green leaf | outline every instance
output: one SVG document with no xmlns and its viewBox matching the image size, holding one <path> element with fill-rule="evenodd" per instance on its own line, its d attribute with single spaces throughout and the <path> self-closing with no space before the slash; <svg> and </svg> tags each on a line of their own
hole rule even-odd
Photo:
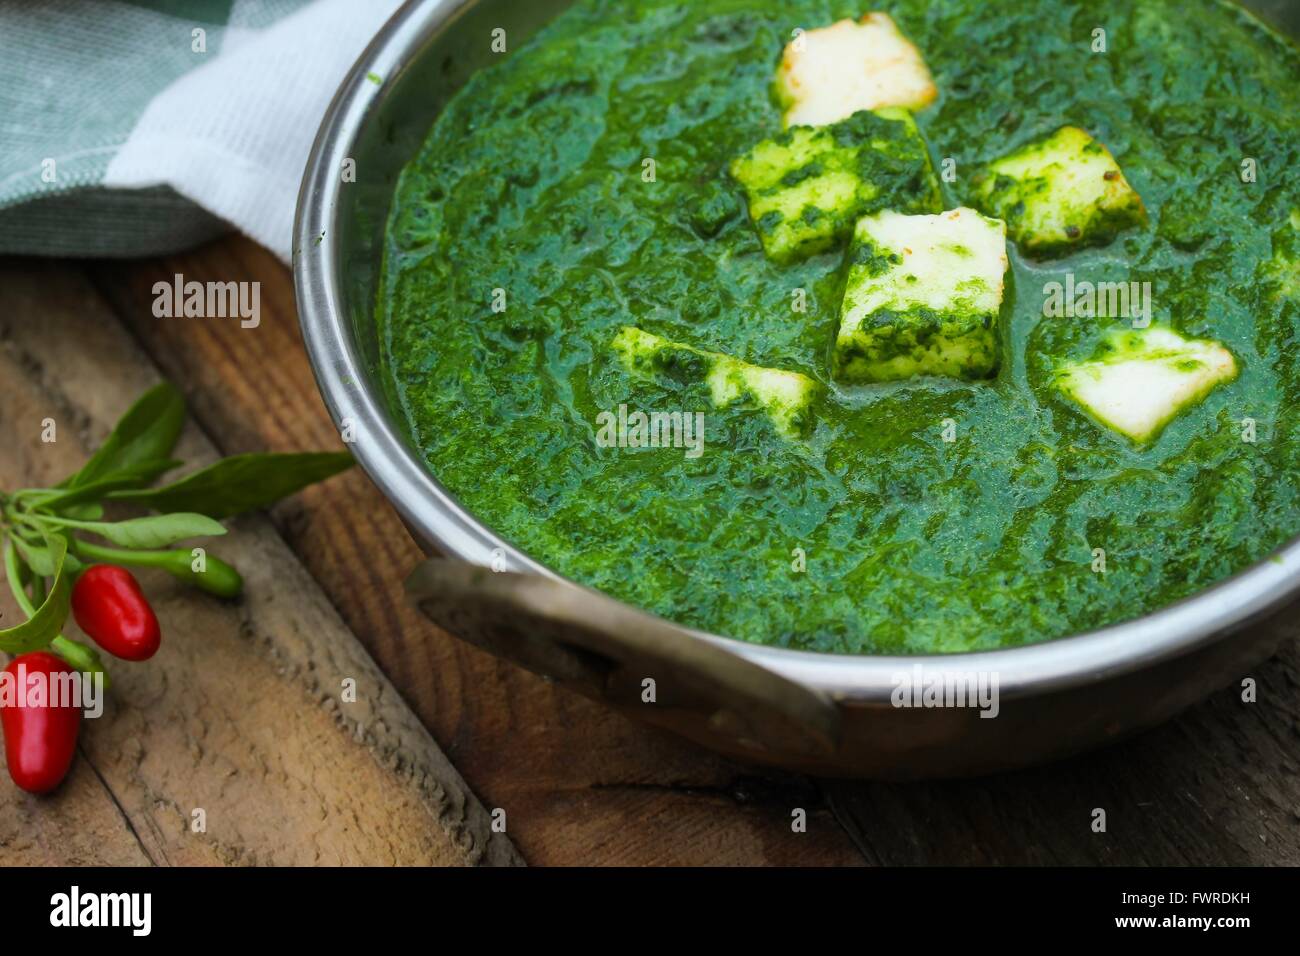
<svg viewBox="0 0 1300 956">
<path fill-rule="evenodd" d="M 64 560 L 68 543 L 60 536 L 50 536 L 46 546 L 51 552 L 56 568 L 53 585 L 41 606 L 24 622 L 14 627 L 0 631 L 0 651 L 16 655 L 46 647 L 61 631 L 69 613 L 71 585 Z M 20 574 L 15 551 L 12 547 L 5 547 L 6 572 L 12 586 L 22 586 L 17 582 Z"/>
<path fill-rule="evenodd" d="M 42 578 L 54 576 L 57 572 L 58 568 L 53 554 L 47 546 L 33 544 L 14 534 L 10 539 L 34 574 Z"/>
<path fill-rule="evenodd" d="M 104 515 L 104 507 L 98 503 L 88 502 L 70 506 L 60 510 L 61 516 L 83 521 L 99 521 Z"/>
<path fill-rule="evenodd" d="M 347 451 L 285 454 L 248 454 L 232 456 L 161 488 L 113 492 L 107 497 L 160 511 L 192 510 L 220 519 L 264 507 L 307 486 L 345 470 L 355 462 Z"/>
<path fill-rule="evenodd" d="M 160 548 L 188 538 L 223 535 L 227 531 L 220 523 L 202 514 L 180 512 L 132 519 L 116 522 L 87 522 L 58 519 L 46 519 L 55 523 L 66 525 L 95 534 L 125 548 L 142 549 Z"/>
<path fill-rule="evenodd" d="M 126 413 L 102 445 L 80 470 L 64 482 L 64 487 L 79 488 L 113 473 L 122 471 L 145 462 L 167 459 L 174 448 L 184 423 L 186 411 L 183 398 L 177 389 L 168 382 L 162 382 L 145 393 Z"/>
<path fill-rule="evenodd" d="M 76 578 L 85 567 L 84 563 L 75 555 L 70 551 L 66 554 L 64 566 L 64 571 L 75 581 Z"/>
<path fill-rule="evenodd" d="M 61 511 L 87 502 L 96 502 L 115 491 L 147 487 L 163 474 L 179 466 L 183 462 L 173 459 L 151 459 L 118 469 L 107 475 L 66 490 L 56 490 L 31 498 L 31 506 Z M 84 517 L 81 515 L 73 515 L 69 513 L 69 517 Z"/>
</svg>

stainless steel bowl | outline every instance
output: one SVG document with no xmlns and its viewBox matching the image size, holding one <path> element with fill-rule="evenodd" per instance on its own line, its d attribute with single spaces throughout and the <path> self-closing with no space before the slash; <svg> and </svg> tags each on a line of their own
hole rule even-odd
<svg viewBox="0 0 1300 956">
<path fill-rule="evenodd" d="M 511 51 L 569 0 L 416 0 L 407 4 L 374 39 L 341 87 L 324 119 L 304 176 L 295 225 L 294 272 L 303 334 L 322 394 L 335 421 L 355 434 L 355 455 L 428 553 L 438 555 L 414 571 L 407 588 L 426 614 L 453 633 L 629 714 L 741 759 L 832 775 L 901 778 L 965 775 L 1007 769 L 1066 755 L 1150 727 L 1237 678 L 1299 630 L 1300 538 L 1246 572 L 1171 607 L 1127 623 L 1037 645 L 991 652 L 907 657 L 815 654 L 753 645 L 684 628 L 569 582 L 522 553 L 465 510 L 412 453 L 402 421 L 391 412 L 379 372 L 374 308 L 384 228 L 397 174 L 416 151 L 439 109 L 474 71 L 492 62 L 491 31 L 503 28 Z M 893 690 L 918 664 L 927 676 L 950 673 L 998 675 L 999 713 L 993 720 L 970 708 L 905 708 L 892 705 Z M 1269 0 L 1251 5 L 1292 36 L 1300 36 L 1300 3 Z M 347 159 L 355 160 L 355 182 L 341 175 Z"/>
</svg>

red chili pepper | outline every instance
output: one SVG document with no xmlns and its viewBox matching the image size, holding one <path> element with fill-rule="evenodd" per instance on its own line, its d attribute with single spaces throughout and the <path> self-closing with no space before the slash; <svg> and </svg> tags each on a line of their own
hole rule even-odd
<svg viewBox="0 0 1300 956">
<path fill-rule="evenodd" d="M 81 629 L 106 651 L 124 660 L 142 661 L 154 656 L 160 645 L 161 635 L 157 618 L 133 575 L 122 567 L 102 564 L 91 566 L 81 573 L 74 586 L 71 601 L 74 616 Z"/>
<path fill-rule="evenodd" d="M 53 680 L 57 675 L 75 675 L 75 671 L 57 655 L 45 651 L 37 651 L 18 656 L 4 668 L 9 685 L 0 696 L 0 723 L 3 729 L 8 770 L 15 784 L 25 791 L 40 794 L 53 790 L 67 775 L 74 757 L 82 713 L 75 701 L 64 698 L 62 692 L 70 691 L 71 683 L 63 679 Z"/>
</svg>

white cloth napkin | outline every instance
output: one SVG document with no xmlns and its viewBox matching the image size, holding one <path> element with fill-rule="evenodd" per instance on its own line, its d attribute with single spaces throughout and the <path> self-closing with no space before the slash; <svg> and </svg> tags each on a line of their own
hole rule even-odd
<svg viewBox="0 0 1300 956">
<path fill-rule="evenodd" d="M 398 0 L 317 0 L 261 30 L 228 29 L 217 56 L 178 78 L 151 101 L 128 137 L 109 164 L 102 185 L 109 188 L 168 187 L 241 230 L 288 262 L 291 254 L 291 232 L 298 189 L 309 152 L 326 109 L 340 83 L 369 41 L 399 5 Z"/>
</svg>

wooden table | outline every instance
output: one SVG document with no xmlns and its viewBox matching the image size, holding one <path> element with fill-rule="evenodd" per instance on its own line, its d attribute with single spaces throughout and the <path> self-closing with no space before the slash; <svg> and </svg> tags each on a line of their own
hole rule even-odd
<svg viewBox="0 0 1300 956">
<path fill-rule="evenodd" d="M 1258 684 L 1258 702 L 1242 702 L 1239 688 L 1230 686 L 1180 719 L 1135 740 L 1061 764 L 990 779 L 913 785 L 820 781 L 744 768 L 623 718 L 441 633 L 406 606 L 400 583 L 421 555 L 392 510 L 361 472 L 353 472 L 279 506 L 270 514 L 274 527 L 485 807 L 505 809 L 510 840 L 529 864 L 904 864 L 927 863 L 1300 864 L 1300 654 L 1294 642 L 1252 674 Z M 245 238 L 231 237 L 183 254 L 145 261 L 46 267 L 51 284 L 85 277 L 160 370 L 184 389 L 201 429 L 223 453 L 335 447 L 339 441 L 316 390 L 298 332 L 289 270 Z M 154 318 L 152 285 L 180 273 L 188 280 L 261 281 L 261 325 L 243 330 L 235 320 Z M 808 810 L 807 832 L 792 832 L 791 811 Z M 1092 831 L 1093 810 L 1107 810 L 1107 832 Z"/>
</svg>

